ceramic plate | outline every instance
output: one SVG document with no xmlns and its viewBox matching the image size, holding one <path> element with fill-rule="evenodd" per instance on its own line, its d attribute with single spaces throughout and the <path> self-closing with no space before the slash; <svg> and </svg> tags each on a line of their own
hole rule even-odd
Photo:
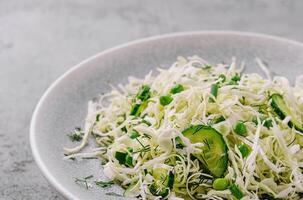
<svg viewBox="0 0 303 200">
<path fill-rule="evenodd" d="M 84 177 L 92 174 L 96 177 L 104 177 L 99 160 L 63 161 L 63 147 L 69 147 L 73 145 L 66 136 L 74 127 L 83 125 L 87 110 L 87 102 L 101 93 L 109 91 L 109 84 L 116 85 L 120 83 L 126 83 L 128 75 L 142 77 L 151 70 L 159 66 L 167 67 L 175 61 L 178 56 L 188 56 L 197 55 L 212 63 L 225 62 L 229 63 L 234 55 L 240 61 L 244 61 L 247 65 L 246 72 L 262 72 L 255 65 L 254 59 L 258 57 L 266 62 L 274 73 L 283 75 L 292 80 L 295 78 L 296 74 L 303 72 L 303 45 L 297 42 L 275 37 L 257 34 L 233 32 L 188 32 L 154 37 L 132 42 L 100 53 L 86 60 L 74 67 L 53 83 L 40 100 L 33 115 L 30 131 L 30 138 L 33 154 L 38 165 L 51 184 L 68 199 L 119 199 L 119 197 L 105 195 L 110 192 L 122 193 L 121 189 L 117 186 L 105 189 L 95 187 L 88 190 L 74 183 L 75 177 Z"/>
</svg>

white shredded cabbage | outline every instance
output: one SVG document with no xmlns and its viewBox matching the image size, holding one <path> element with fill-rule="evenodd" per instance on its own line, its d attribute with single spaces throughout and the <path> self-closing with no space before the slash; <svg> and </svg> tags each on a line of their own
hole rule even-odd
<svg viewBox="0 0 303 200">
<path fill-rule="evenodd" d="M 231 184 L 235 184 L 243 195 L 243 199 L 262 199 L 270 197 L 288 199 L 303 199 L 303 141 L 301 133 L 290 125 L 294 117 L 302 124 L 303 108 L 303 76 L 299 76 L 294 87 L 283 77 L 274 77 L 265 65 L 260 59 L 256 59 L 258 65 L 265 72 L 266 80 L 257 74 L 242 74 L 243 65 L 237 69 L 235 58 L 230 65 L 222 64 L 211 66 L 203 59 L 195 56 L 186 58 L 180 57 L 169 69 L 157 69 L 158 73 L 151 72 L 142 79 L 130 77 L 127 86 L 120 85 L 107 94 L 101 95 L 98 101 L 90 101 L 86 121 L 84 138 L 79 146 L 65 149 L 68 158 L 95 156 L 105 161 L 104 171 L 108 178 L 117 182 L 126 190 L 124 196 L 139 197 L 143 199 L 158 199 L 165 198 L 173 200 L 190 199 L 235 199 L 232 189 L 215 190 L 212 185 L 215 178 L 210 174 L 194 155 L 201 153 L 202 142 L 193 144 L 181 132 L 191 125 L 203 124 L 214 128 L 222 135 L 228 149 L 228 166 L 223 177 Z M 159 181 L 152 173 L 158 170 L 164 170 L 174 175 L 173 186 L 167 188 L 168 192 L 165 197 L 157 196 L 150 189 L 152 184 Z M 271 107 L 271 101 L 270 96 L 276 93 L 281 94 L 293 115 L 280 119 Z M 99 147 L 87 153 L 80 152 L 86 145 L 92 135 Z M 131 165 L 121 164 L 115 152 L 123 152 L 132 158 Z M 234 125 L 238 122 L 244 122 L 247 132 L 246 136 L 235 134 Z M 144 85 L 150 88 L 148 97 L 143 100 L 138 99 L 138 93 Z M 243 143 L 249 150 L 248 156 L 244 156 L 238 148 Z M 160 97 L 164 95 L 169 96 L 170 102 L 166 105 L 161 105 Z M 182 86 L 183 90 L 177 93 L 171 93 L 171 89 L 178 84 Z M 215 84 L 219 86 L 216 98 L 211 91 L 211 87 Z M 130 114 L 136 105 L 141 106 L 136 114 Z M 178 145 L 180 141 L 185 145 L 181 149 Z M 215 122 L 220 116 L 223 120 Z M 138 134 L 132 138 L 131 134 Z"/>
</svg>

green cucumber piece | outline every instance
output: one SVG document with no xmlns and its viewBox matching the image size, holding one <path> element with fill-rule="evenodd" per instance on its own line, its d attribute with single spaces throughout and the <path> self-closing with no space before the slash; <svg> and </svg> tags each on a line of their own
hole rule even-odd
<svg viewBox="0 0 303 200">
<path fill-rule="evenodd" d="M 288 124 L 288 125 L 291 129 L 293 127 L 297 130 L 301 132 L 303 132 L 303 126 L 301 122 L 296 119 L 296 118 L 289 108 L 286 104 L 284 99 L 282 95 L 276 93 L 271 96 L 271 106 L 274 112 L 278 115 L 281 120 L 285 119 L 286 116 L 290 116 L 291 118 L 291 119 Z"/>
<path fill-rule="evenodd" d="M 153 170 L 152 174 L 155 180 L 154 181 L 149 187 L 150 192 L 155 196 L 160 196 L 164 198 L 168 196 L 169 192 L 169 191 L 173 186 L 174 180 L 174 176 L 173 172 L 163 168 L 158 168 Z"/>
<path fill-rule="evenodd" d="M 218 131 L 213 128 L 209 126 L 201 125 L 196 125 L 190 127 L 182 132 L 184 136 L 189 139 L 191 143 L 202 143 L 205 145 L 201 147 L 202 153 L 193 155 L 203 164 L 204 168 L 208 171 L 215 177 L 222 177 L 227 169 L 228 163 L 228 159 L 227 146 L 222 136 Z"/>
</svg>

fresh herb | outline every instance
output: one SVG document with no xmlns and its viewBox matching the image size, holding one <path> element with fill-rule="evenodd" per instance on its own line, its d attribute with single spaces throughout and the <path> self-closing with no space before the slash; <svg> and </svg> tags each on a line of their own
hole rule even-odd
<svg viewBox="0 0 303 200">
<path fill-rule="evenodd" d="M 84 185 L 86 188 L 87 189 L 89 189 L 89 185 L 88 180 L 94 177 L 92 176 L 94 175 L 92 175 L 82 178 L 75 178 L 75 183 Z"/>
<path fill-rule="evenodd" d="M 82 140 L 84 133 L 81 129 L 82 128 L 76 127 L 72 133 L 68 134 L 68 136 L 72 142 L 78 141 L 76 142 L 78 142 Z"/>
<path fill-rule="evenodd" d="M 144 119 L 142 119 L 141 122 L 149 126 L 153 125 L 148 121 Z"/>
<path fill-rule="evenodd" d="M 144 133 L 142 137 L 143 138 L 151 139 L 152 137 L 149 135 L 145 133 Z"/>
<path fill-rule="evenodd" d="M 123 197 L 123 195 L 115 193 L 116 192 L 107 192 L 109 193 L 104 193 L 109 196 Z"/>
<path fill-rule="evenodd" d="M 165 106 L 171 103 L 173 99 L 170 95 L 162 95 L 164 96 L 160 96 L 159 101 L 160 99 L 160 104 L 163 106 Z"/>
<path fill-rule="evenodd" d="M 107 188 L 113 185 L 114 183 L 114 181 L 110 180 L 112 181 L 96 181 L 95 184 L 100 187 L 105 188 Z"/>
<path fill-rule="evenodd" d="M 247 130 L 246 126 L 243 122 L 239 121 L 234 125 L 234 132 L 239 135 L 244 136 L 248 135 L 247 134 Z"/>
<path fill-rule="evenodd" d="M 82 159 L 90 160 L 91 159 L 99 159 L 96 157 L 82 157 Z"/>
<path fill-rule="evenodd" d="M 184 89 L 183 85 L 179 84 L 177 84 L 173 86 L 170 91 L 171 94 L 176 94 L 182 92 Z"/>
</svg>

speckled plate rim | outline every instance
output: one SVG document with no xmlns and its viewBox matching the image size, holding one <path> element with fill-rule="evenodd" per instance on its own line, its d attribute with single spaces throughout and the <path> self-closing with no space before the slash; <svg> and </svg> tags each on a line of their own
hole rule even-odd
<svg viewBox="0 0 303 200">
<path fill-rule="evenodd" d="M 36 132 L 36 125 L 38 117 L 44 101 L 46 100 L 53 89 L 60 84 L 60 82 L 68 76 L 73 72 L 77 70 L 86 66 L 90 62 L 101 56 L 105 56 L 120 49 L 126 48 L 139 44 L 147 42 L 159 40 L 159 39 L 172 38 L 180 36 L 203 35 L 207 35 L 211 34 L 224 36 L 224 35 L 247 36 L 260 38 L 272 40 L 276 40 L 278 42 L 283 42 L 288 43 L 293 45 L 297 45 L 303 48 L 303 43 L 294 40 L 288 39 L 282 37 L 274 36 L 258 33 L 249 32 L 233 31 L 191 31 L 187 32 L 183 32 L 173 33 L 155 36 L 141 39 L 129 42 L 122 44 L 101 52 L 94 55 L 74 66 L 54 81 L 44 93 L 40 99 L 34 111 L 31 119 L 30 128 L 30 144 L 33 156 L 35 161 L 42 172 L 44 176 L 55 189 L 62 194 L 65 198 L 72 199 L 79 199 L 63 186 L 59 181 L 54 178 L 43 161 L 42 162 L 41 156 L 37 147 L 37 143 L 36 138 L 39 137 L 39 133 Z"/>
</svg>

